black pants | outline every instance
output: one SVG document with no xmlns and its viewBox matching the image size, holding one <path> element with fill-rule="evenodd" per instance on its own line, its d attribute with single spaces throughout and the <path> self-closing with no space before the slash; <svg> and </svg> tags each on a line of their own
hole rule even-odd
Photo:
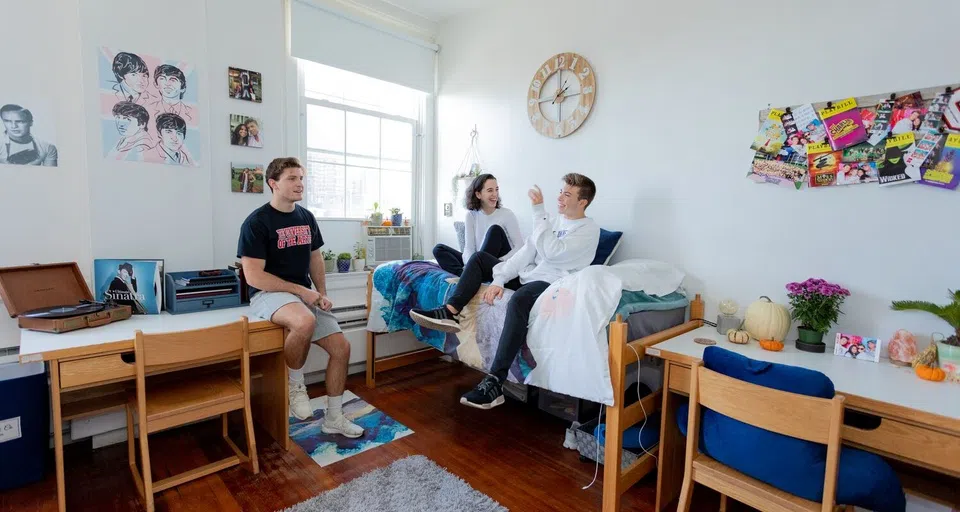
<svg viewBox="0 0 960 512">
<path fill-rule="evenodd" d="M 462 275 L 465 263 L 461 252 L 453 248 L 443 244 L 438 244 L 433 250 L 433 254 L 439 265 L 442 269 L 458 276 Z M 504 229 L 498 225 L 493 225 L 488 230 L 479 251 L 485 252 L 498 258 L 508 253 L 511 249 L 509 240 Z"/>
<path fill-rule="evenodd" d="M 515 291 L 507 305 L 506 316 L 497 351 L 490 373 L 498 378 L 501 383 L 505 382 L 510 367 L 526 341 L 528 321 L 531 309 L 539 296 L 549 287 L 549 283 L 542 281 L 534 281 L 522 285 L 516 278 L 505 284 L 505 287 Z M 462 272 L 460 279 L 448 304 L 461 311 L 478 291 L 482 283 L 492 280 L 492 268 L 500 262 L 496 257 L 484 252 L 477 252 L 468 261 Z"/>
</svg>

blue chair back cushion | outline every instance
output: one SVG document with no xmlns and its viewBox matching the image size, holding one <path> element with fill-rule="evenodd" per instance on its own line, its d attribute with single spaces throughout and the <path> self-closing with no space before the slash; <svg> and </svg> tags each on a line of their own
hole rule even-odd
<svg viewBox="0 0 960 512">
<path fill-rule="evenodd" d="M 599 241 L 595 257 L 590 265 L 606 265 L 617 248 L 623 233 L 618 231 L 609 231 L 601 228 Z"/>
<path fill-rule="evenodd" d="M 732 468 L 781 490 L 812 501 L 821 502 L 826 464 L 826 446 L 758 428 L 702 407 L 700 446 L 701 452 Z M 857 506 L 879 512 L 905 511 L 905 495 L 896 473 L 880 456 L 861 450 L 842 446 L 839 464 L 836 504 Z M 831 398 L 835 395 L 832 381 L 822 373 L 805 368 L 754 360 L 720 347 L 710 346 L 704 350 L 704 366 L 721 374 L 761 386 L 814 397 Z M 679 428 L 685 436 L 689 404 L 679 407 L 677 418 Z"/>
</svg>

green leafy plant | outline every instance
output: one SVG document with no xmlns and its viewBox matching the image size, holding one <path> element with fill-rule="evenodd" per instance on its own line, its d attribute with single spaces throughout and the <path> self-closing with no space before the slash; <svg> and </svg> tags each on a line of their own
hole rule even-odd
<svg viewBox="0 0 960 512">
<path fill-rule="evenodd" d="M 344 252 L 339 254 L 337 258 L 339 262 L 340 261 L 346 261 L 351 260 L 351 256 L 350 253 Z"/>
<path fill-rule="evenodd" d="M 960 290 L 954 291 L 947 290 L 952 301 L 949 305 L 942 306 L 926 301 L 907 300 L 893 301 L 890 308 L 897 311 L 904 311 L 911 310 L 924 311 L 936 315 L 945 321 L 954 329 L 955 333 L 943 342 L 955 346 L 960 346 Z"/>
<path fill-rule="evenodd" d="M 401 209 L 399 208 L 391 208 L 390 211 L 392 215 L 397 215 L 401 213 Z"/>
<path fill-rule="evenodd" d="M 373 213 L 379 213 L 379 204 L 378 202 L 374 202 L 373 205 Z"/>
<path fill-rule="evenodd" d="M 332 250 L 327 250 L 322 252 L 324 260 L 328 260 L 328 261 L 336 259 L 335 258 L 335 254 Z"/>
<path fill-rule="evenodd" d="M 354 255 L 355 259 L 366 259 L 366 251 L 365 247 L 359 242 L 357 242 L 354 247 Z"/>
<path fill-rule="evenodd" d="M 821 279 L 810 278 L 800 283 L 793 282 L 786 285 L 792 309 L 791 314 L 792 318 L 800 321 L 800 326 L 819 332 L 826 333 L 842 312 L 839 307 L 850 294 L 849 290 Z"/>
</svg>

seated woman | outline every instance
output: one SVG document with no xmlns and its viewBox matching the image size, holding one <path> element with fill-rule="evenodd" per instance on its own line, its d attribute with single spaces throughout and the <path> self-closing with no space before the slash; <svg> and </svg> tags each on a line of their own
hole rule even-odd
<svg viewBox="0 0 960 512">
<path fill-rule="evenodd" d="M 524 242 L 516 216 L 510 209 L 500 206 L 499 189 L 496 178 L 490 174 L 481 174 L 474 179 L 466 191 L 465 204 L 468 211 L 465 217 L 465 244 L 463 253 L 444 244 L 439 244 L 433 249 L 433 253 L 440 267 L 453 274 L 460 276 L 463 270 L 464 264 L 475 252 L 482 251 L 504 261 L 520 249 Z"/>
</svg>

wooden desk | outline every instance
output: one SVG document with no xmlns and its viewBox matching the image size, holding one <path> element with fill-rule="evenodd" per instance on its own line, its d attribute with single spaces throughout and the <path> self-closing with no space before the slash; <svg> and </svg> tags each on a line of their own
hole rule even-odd
<svg viewBox="0 0 960 512">
<path fill-rule="evenodd" d="M 803 367 L 822 372 L 833 381 L 837 393 L 844 395 L 848 421 L 852 410 L 869 416 L 880 425 L 872 430 L 843 425 L 842 443 L 955 477 L 960 477 L 960 385 L 944 382 L 936 383 L 922 380 L 908 367 L 898 367 L 883 358 L 877 363 L 835 356 L 830 353 L 817 354 L 799 351 L 789 341 L 781 352 L 765 351 L 752 339 L 746 346 L 730 343 L 712 327 L 707 326 L 677 336 L 647 349 L 647 355 L 664 359 L 664 385 L 658 467 L 656 510 L 662 510 L 679 495 L 683 475 L 685 440 L 677 426 L 676 411 L 689 389 L 690 367 L 693 361 L 701 359 L 706 346 L 695 343 L 693 339 L 699 337 L 715 339 L 718 346 L 754 359 Z"/>
<path fill-rule="evenodd" d="M 50 371 L 56 470 L 59 511 L 65 511 L 62 421 L 123 409 L 127 390 L 134 384 L 135 374 L 133 338 L 137 328 L 145 333 L 169 332 L 214 326 L 236 321 L 245 314 L 249 320 L 252 386 L 252 405 L 254 417 L 269 434 L 288 451 L 291 445 L 288 432 L 287 377 L 283 348 L 285 334 L 282 327 L 257 317 L 247 306 L 194 313 L 174 315 L 164 312 L 158 315 L 135 315 L 129 319 L 99 327 L 58 334 L 21 330 L 20 362 L 48 361 Z"/>
</svg>

